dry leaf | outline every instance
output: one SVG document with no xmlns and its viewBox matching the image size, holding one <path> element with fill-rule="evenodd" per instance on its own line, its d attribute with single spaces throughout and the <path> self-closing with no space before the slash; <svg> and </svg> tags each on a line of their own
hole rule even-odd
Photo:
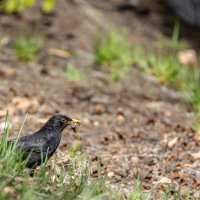
<svg viewBox="0 0 200 200">
<path fill-rule="evenodd" d="M 199 134 L 195 134 L 193 137 L 193 139 L 194 139 L 198 146 L 200 146 L 200 135 Z M 199 133 L 199 130 L 198 131 Z"/>
<path fill-rule="evenodd" d="M 37 112 L 40 105 L 37 99 L 31 99 L 23 97 L 15 97 L 13 100 L 13 102 L 18 109 L 25 113 L 28 112 L 32 113 Z"/>
<path fill-rule="evenodd" d="M 60 57 L 65 58 L 69 58 L 71 56 L 70 53 L 64 50 L 55 48 L 49 48 L 47 51 L 49 55 L 57 56 Z"/>
<path fill-rule="evenodd" d="M 160 179 L 155 183 L 160 184 L 171 184 L 172 182 L 172 180 L 166 177 L 161 177 L 163 176 L 159 177 Z"/>
<path fill-rule="evenodd" d="M 195 159 L 200 159 L 200 151 L 193 153 L 191 153 L 191 156 Z"/>
<path fill-rule="evenodd" d="M 10 68 L 2 68 L 4 69 L 0 69 L 0 76 L 12 78 L 16 76 L 17 72 L 16 74 L 16 69 Z"/>
<path fill-rule="evenodd" d="M 169 147 L 167 148 L 171 148 L 170 149 L 174 147 L 174 146 L 177 142 L 178 141 L 178 137 L 176 137 L 174 138 L 168 142 L 167 146 Z"/>
<path fill-rule="evenodd" d="M 16 191 L 14 188 L 8 187 L 4 187 L 3 191 L 7 194 L 14 194 Z"/>
</svg>

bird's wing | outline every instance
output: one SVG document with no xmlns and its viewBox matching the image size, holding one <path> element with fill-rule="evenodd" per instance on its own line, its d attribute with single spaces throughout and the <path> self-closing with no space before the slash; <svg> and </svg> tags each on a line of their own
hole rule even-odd
<svg viewBox="0 0 200 200">
<path fill-rule="evenodd" d="M 45 138 L 42 138 L 43 137 L 39 138 L 34 138 L 33 140 L 29 138 L 27 141 L 25 137 L 25 139 L 20 139 L 17 144 L 17 147 L 21 148 L 23 150 L 28 153 L 29 152 L 33 152 L 38 153 L 42 151 L 43 149 L 44 148 L 45 148 L 47 144 L 46 145 L 47 141 L 46 142 Z"/>
<path fill-rule="evenodd" d="M 25 151 L 27 153 L 36 152 L 34 153 L 39 153 L 41 152 L 43 148 L 45 148 L 47 144 L 46 144 L 47 142 L 45 138 L 41 137 L 29 137 L 25 136 L 21 138 L 17 141 L 16 147 L 23 151 Z M 11 140 L 7 142 L 10 144 L 14 144 L 15 140 Z"/>
<path fill-rule="evenodd" d="M 38 165 L 42 162 L 45 161 L 48 155 L 48 142 L 47 138 L 43 137 L 42 136 L 38 137 L 34 135 L 25 136 L 19 139 L 16 145 L 17 149 L 19 149 L 19 151 L 23 153 L 23 160 L 26 160 L 27 158 L 27 162 L 26 166 L 32 168 L 36 167 Z"/>
</svg>

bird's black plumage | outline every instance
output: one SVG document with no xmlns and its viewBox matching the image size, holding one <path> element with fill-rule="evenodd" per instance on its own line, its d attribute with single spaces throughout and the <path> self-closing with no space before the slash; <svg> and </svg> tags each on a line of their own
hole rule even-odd
<svg viewBox="0 0 200 200">
<path fill-rule="evenodd" d="M 28 161 L 27 162 L 26 166 L 29 168 L 34 168 L 41 164 L 45 159 L 48 159 L 53 155 L 57 148 L 60 142 L 63 130 L 74 121 L 78 121 L 79 120 L 74 120 L 64 115 L 54 115 L 54 116 L 50 118 L 42 128 L 38 131 L 30 135 L 24 136 L 18 139 L 16 146 L 20 151 L 23 151 L 23 159 Z M 17 140 L 15 139 L 8 141 L 8 145 L 15 144 L 13 143 Z"/>
</svg>

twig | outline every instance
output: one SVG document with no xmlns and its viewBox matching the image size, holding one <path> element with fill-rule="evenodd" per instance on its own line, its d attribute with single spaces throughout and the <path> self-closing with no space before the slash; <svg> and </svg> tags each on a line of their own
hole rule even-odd
<svg viewBox="0 0 200 200">
<path fill-rule="evenodd" d="M 27 118 L 28 114 L 27 112 L 20 128 L 16 141 L 18 141 L 19 138 L 21 134 L 22 130 Z"/>
</svg>

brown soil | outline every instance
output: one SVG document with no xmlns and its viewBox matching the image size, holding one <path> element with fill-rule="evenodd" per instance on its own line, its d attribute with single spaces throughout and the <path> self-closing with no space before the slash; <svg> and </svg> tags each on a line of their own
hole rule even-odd
<svg viewBox="0 0 200 200">
<path fill-rule="evenodd" d="M 62 113 L 82 120 L 82 124 L 79 134 L 83 145 L 90 153 L 93 177 L 97 175 L 97 157 L 101 159 L 102 173 L 108 175 L 108 179 L 114 187 L 122 187 L 125 192 L 131 191 L 139 174 L 144 190 L 149 190 L 153 187 L 159 192 L 173 184 L 172 192 L 178 191 L 179 183 L 182 188 L 182 192 L 186 193 L 189 186 L 197 198 L 200 191 L 199 151 L 200 137 L 194 133 L 191 128 L 195 121 L 194 113 L 188 110 L 182 102 L 179 92 L 161 85 L 150 76 L 142 74 L 137 68 L 133 67 L 125 79 L 118 83 L 110 83 L 102 71 L 94 71 L 88 74 L 86 81 L 78 82 L 70 80 L 60 70 L 65 67 L 69 61 L 75 62 L 78 67 L 88 66 L 93 57 L 93 44 L 98 31 L 105 31 L 107 26 L 105 22 L 119 25 L 128 29 L 130 33 L 130 41 L 134 43 L 139 40 L 143 43 L 150 45 L 160 36 L 163 29 L 162 21 L 159 17 L 160 15 L 136 6 L 133 10 L 123 11 L 120 7 L 123 1 L 103 1 L 96 3 L 89 1 L 76 0 L 72 1 L 58 1 L 55 11 L 47 15 L 42 15 L 38 8 L 32 8 L 21 15 L 10 15 L 0 14 L 0 35 L 7 34 L 8 42 L 0 54 L 0 75 L 1 79 L 0 90 L 0 115 L 2 123 L 7 109 L 12 118 L 12 134 L 16 135 L 26 113 L 30 113 L 23 131 L 24 134 L 28 134 L 36 130 L 52 115 L 56 113 Z M 10 48 L 12 41 L 21 30 L 36 33 L 44 33 L 47 37 L 45 48 L 40 54 L 37 62 L 31 63 L 19 62 Z M 63 135 L 60 150 L 67 152 L 70 147 L 76 145 L 80 138 L 68 130 Z M 54 48 L 67 50 L 71 55 L 67 58 L 49 55 L 48 50 Z"/>
</svg>

